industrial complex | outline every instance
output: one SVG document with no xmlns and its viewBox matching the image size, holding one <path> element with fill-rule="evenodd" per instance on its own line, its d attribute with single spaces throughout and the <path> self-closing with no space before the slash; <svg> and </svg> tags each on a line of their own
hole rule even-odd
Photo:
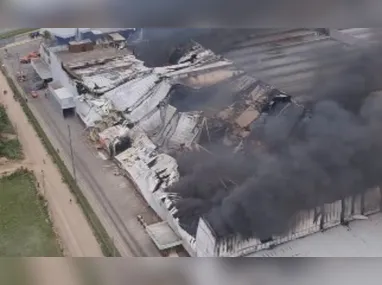
<svg viewBox="0 0 382 285">
<path fill-rule="evenodd" d="M 63 117 L 78 116 L 91 143 L 120 169 L 162 221 L 154 224 L 145 224 L 146 230 L 160 251 L 182 245 L 191 257 L 233 257 L 250 255 L 340 225 L 348 226 L 354 220 L 362 220 L 380 211 L 382 200 L 377 170 L 380 166 L 370 153 L 382 151 L 380 141 L 372 134 L 378 124 L 374 110 L 371 106 L 380 99 L 380 93 L 373 89 L 360 90 L 366 99 L 356 116 L 332 102 L 318 102 L 318 94 L 312 101 L 307 97 L 317 86 L 317 70 L 321 65 L 330 64 L 322 80 L 340 71 L 347 70 L 350 54 L 357 59 L 359 43 L 354 30 L 309 30 L 275 31 L 247 36 L 246 42 L 237 43 L 234 49 L 218 54 L 207 48 L 208 44 L 191 40 L 169 55 L 169 64 L 160 66 L 148 66 L 128 44 L 131 37 L 139 38 L 135 29 L 42 29 L 41 33 L 51 35 L 42 40 L 39 49 L 40 57 L 31 60 L 31 64 L 37 74 L 48 86 L 45 91 Z M 320 60 L 322 55 L 343 54 L 345 50 L 347 54 L 336 58 L 343 66 Z M 353 176 L 352 182 L 344 184 L 341 176 Z M 339 156 L 330 161 L 321 157 L 335 153 Z M 325 123 L 332 126 L 323 131 L 319 127 Z M 328 143 L 334 152 L 324 153 Z M 281 53 L 285 48 L 291 53 L 288 57 Z M 283 187 L 297 189 L 293 191 L 281 191 Z M 359 130 L 359 134 L 350 133 L 350 128 Z M 358 156 L 369 157 L 365 162 Z M 308 61 L 312 52 L 314 61 Z"/>
</svg>

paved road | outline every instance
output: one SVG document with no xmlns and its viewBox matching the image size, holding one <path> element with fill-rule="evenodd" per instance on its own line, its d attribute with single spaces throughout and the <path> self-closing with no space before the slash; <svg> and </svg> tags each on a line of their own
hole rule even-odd
<svg viewBox="0 0 382 285">
<path fill-rule="evenodd" d="M 26 261 L 28 278 L 28 283 L 34 285 L 49 285 L 53 284 L 60 285 L 85 285 L 77 269 L 73 263 L 71 259 L 57 258 L 31 258 Z"/>
<path fill-rule="evenodd" d="M 48 154 L 41 142 L 32 126 L 29 122 L 19 103 L 15 101 L 13 94 L 9 87 L 3 74 L 0 74 L 0 90 L 9 90 L 7 95 L 1 94 L 0 102 L 6 105 L 7 111 L 11 121 L 15 128 L 22 146 L 26 161 L 25 166 L 33 170 L 36 175 L 37 180 L 41 186 L 40 190 L 48 202 L 48 207 L 53 223 L 54 227 L 57 232 L 66 256 L 77 257 L 99 257 L 103 256 L 101 249 L 84 215 L 79 206 L 75 203 L 70 203 L 75 200 L 68 187 L 62 180 L 62 176 L 51 158 Z"/>
<path fill-rule="evenodd" d="M 37 99 L 29 99 L 28 103 L 49 136 L 53 144 L 59 151 L 67 167 L 71 170 L 70 143 L 68 133 L 68 124 L 71 128 L 74 159 L 78 183 L 83 192 L 120 252 L 122 256 L 161 256 L 159 252 L 137 220 L 137 215 L 142 215 L 149 224 L 158 220 L 155 214 L 126 178 L 114 175 L 116 166 L 112 162 L 103 160 L 92 145 L 88 141 L 85 134 L 83 125 L 77 117 L 64 119 L 54 103 L 53 99 L 42 96 Z M 23 70 L 30 75 L 32 68 L 28 65 L 19 65 L 16 57 L 10 57 L 5 61 L 6 67 L 14 71 Z M 8 50 L 10 54 L 18 53 L 22 55 L 38 48 L 38 43 L 33 42 L 13 47 Z M 31 84 L 27 83 L 24 88 L 28 89 Z"/>
</svg>

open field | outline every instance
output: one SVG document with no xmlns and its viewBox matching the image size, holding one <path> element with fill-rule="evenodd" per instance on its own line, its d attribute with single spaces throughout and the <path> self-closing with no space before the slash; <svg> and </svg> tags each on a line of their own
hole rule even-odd
<svg viewBox="0 0 382 285">
<path fill-rule="evenodd" d="M 19 170 L 10 175 L 0 178 L 0 212 L 1 216 L 0 225 L 0 256 L 61 256 L 61 252 L 51 225 L 48 214 L 45 208 L 45 201 L 37 192 L 35 179 L 32 173 L 25 170 Z"/>
<path fill-rule="evenodd" d="M 4 39 L 7 38 L 12 37 L 26 33 L 36 30 L 36 28 L 21 28 L 19 29 L 14 29 L 1 33 L 0 34 L 0 39 Z"/>
<path fill-rule="evenodd" d="M 4 106 L 0 104 L 0 157 L 4 157 L 11 160 L 18 160 L 23 158 L 22 148 L 20 143 L 16 136 L 15 137 L 14 129 L 6 113 L 6 110 Z"/>
<path fill-rule="evenodd" d="M 0 133 L 11 134 L 15 133 L 12 125 L 6 112 L 6 110 L 5 106 L 0 104 Z"/>
</svg>

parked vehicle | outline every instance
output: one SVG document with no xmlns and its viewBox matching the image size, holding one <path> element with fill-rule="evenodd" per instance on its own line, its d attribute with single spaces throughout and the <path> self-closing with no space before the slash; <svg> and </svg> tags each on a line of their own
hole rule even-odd
<svg viewBox="0 0 382 285">
<path fill-rule="evenodd" d="M 34 51 L 28 54 L 29 59 L 30 58 L 36 58 L 40 57 L 40 53 L 36 51 Z"/>
<path fill-rule="evenodd" d="M 22 74 L 17 74 L 17 80 L 18 82 L 22 82 L 26 81 L 26 75 Z"/>
<path fill-rule="evenodd" d="M 32 39 L 36 38 L 40 36 L 40 34 L 37 30 L 37 32 L 33 32 L 29 34 L 30 38 L 32 38 Z"/>
<path fill-rule="evenodd" d="M 38 58 L 40 57 L 40 53 L 39 53 L 36 51 L 29 53 L 28 55 L 21 58 L 20 59 L 20 63 L 25 64 L 27 64 L 31 62 L 31 59 Z"/>
<path fill-rule="evenodd" d="M 21 58 L 20 59 L 20 63 L 23 64 L 27 64 L 31 62 L 31 59 L 26 56 Z"/>
<path fill-rule="evenodd" d="M 48 85 L 46 81 L 42 80 L 44 81 L 38 81 L 34 83 L 33 90 L 38 91 L 36 90 L 41 90 L 47 88 Z"/>
</svg>

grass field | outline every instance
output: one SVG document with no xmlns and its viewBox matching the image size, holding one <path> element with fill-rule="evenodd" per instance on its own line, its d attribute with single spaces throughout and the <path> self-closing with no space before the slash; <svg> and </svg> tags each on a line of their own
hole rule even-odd
<svg viewBox="0 0 382 285">
<path fill-rule="evenodd" d="M 12 125 L 6 112 L 6 111 L 5 107 L 1 104 L 0 105 L 0 133 L 4 133 L 13 134 L 14 132 L 13 126 Z"/>
<path fill-rule="evenodd" d="M 62 254 L 51 225 L 45 205 L 45 201 L 38 195 L 33 174 L 25 170 L 20 170 L 10 175 L 0 178 L 0 256 L 6 257 L 15 256 L 34 257 L 45 256 L 62 256 Z"/>
<path fill-rule="evenodd" d="M 15 134 L 14 129 L 6 113 L 6 111 L 3 105 L 0 105 L 0 157 L 6 157 L 7 159 L 14 160 L 22 159 L 23 157 L 22 147 L 19 141 L 16 137 L 10 139 L 10 136 Z"/>
<path fill-rule="evenodd" d="M 12 37 L 26 33 L 31 32 L 38 29 L 34 28 L 19 28 L 21 29 L 16 29 L 12 30 L 2 33 L 0 33 L 0 39 L 3 39 Z"/>
</svg>

